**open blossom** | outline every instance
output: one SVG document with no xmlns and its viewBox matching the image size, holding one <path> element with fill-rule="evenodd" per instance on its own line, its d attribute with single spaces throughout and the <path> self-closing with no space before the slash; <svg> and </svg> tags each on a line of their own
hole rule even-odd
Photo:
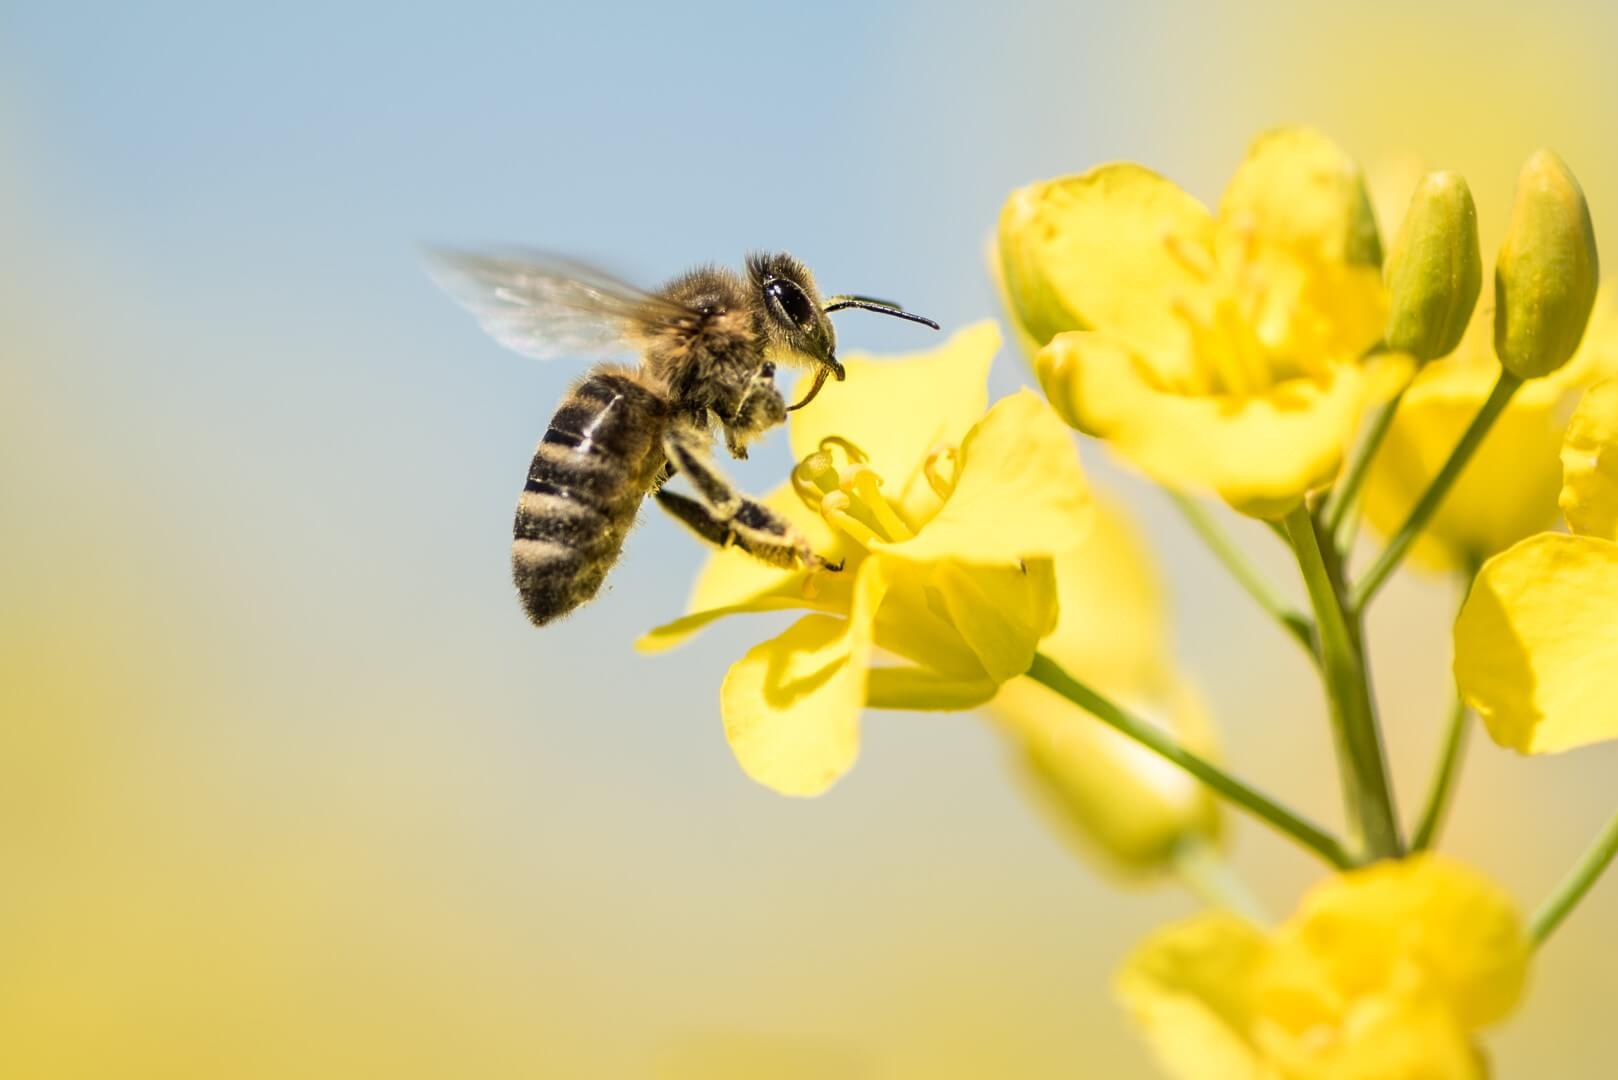
<svg viewBox="0 0 1618 1080">
<path fill-rule="evenodd" d="M 1531 948 L 1509 896 L 1476 872 L 1443 856 L 1421 855 L 1337 875 L 1313 889 L 1281 928 L 1269 933 L 1227 912 L 1208 912 L 1158 930 L 1135 950 L 1118 976 L 1117 991 L 1171 1075 L 1191 1080 L 1470 1080 L 1488 1075 L 1473 1032 L 1508 1015 L 1522 994 Z"/>
<path fill-rule="evenodd" d="M 991 699 L 1000 684 L 1028 670 L 1038 641 L 1056 625 L 1058 600 L 1052 558 L 1079 545 L 1091 523 L 1090 497 L 1070 434 L 1044 402 L 1025 390 L 986 408 L 986 376 L 1001 337 L 992 322 L 961 330 L 940 349 L 903 358 L 847 358 L 848 382 L 790 419 L 789 434 L 798 463 L 792 482 L 765 499 L 802 531 L 820 555 L 843 564 L 840 571 L 771 568 L 734 551 L 716 552 L 697 582 L 687 615 L 643 637 L 642 649 L 667 648 L 718 617 L 791 608 L 811 612 L 734 663 L 721 689 L 721 709 L 729 742 L 746 773 L 783 794 L 810 795 L 824 790 L 851 766 L 857 754 L 859 718 L 864 708 L 963 709 Z M 899 661 L 878 663 L 880 652 Z"/>
<path fill-rule="evenodd" d="M 1405 358 L 1364 356 L 1382 334 L 1387 313 L 1377 232 L 1358 168 L 1330 141 L 1309 129 L 1285 129 L 1258 139 L 1213 214 L 1168 180 L 1134 164 L 1115 164 L 1015 191 L 1002 212 L 997 243 L 1002 283 L 1024 339 L 1039 348 L 1035 367 L 1052 404 L 1077 428 L 1102 439 L 1161 483 L 1180 489 L 1213 489 L 1240 511 L 1277 518 L 1335 478 L 1368 401 L 1391 393 L 1409 372 Z"/>
<path fill-rule="evenodd" d="M 1563 446 L 1564 483 L 1560 501 L 1573 535 L 1544 532 L 1521 541 L 1484 564 L 1456 623 L 1454 671 L 1459 689 L 1498 744 L 1526 753 L 1553 752 L 1618 738 L 1618 589 L 1618 378 L 1597 384 L 1586 393 L 1567 428 Z"/>
</svg>

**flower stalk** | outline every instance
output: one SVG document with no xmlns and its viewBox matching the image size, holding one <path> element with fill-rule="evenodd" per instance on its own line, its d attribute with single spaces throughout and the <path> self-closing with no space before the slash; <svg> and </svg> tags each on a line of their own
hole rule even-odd
<svg viewBox="0 0 1618 1080">
<path fill-rule="evenodd" d="M 1356 583 L 1350 597 L 1349 610 L 1357 614 L 1362 612 L 1398 565 L 1439 507 L 1489 431 L 1523 383 L 1522 379 L 1503 368 L 1490 394 L 1433 480 L 1372 566 Z"/>
<path fill-rule="evenodd" d="M 1618 854 L 1618 814 L 1614 814 L 1605 825 L 1580 860 L 1537 911 L 1530 921 L 1529 933 L 1536 946 L 1541 945 L 1571 912 L 1589 891 Z"/>
<path fill-rule="evenodd" d="M 1423 851 L 1431 848 L 1443 823 L 1449 807 L 1459 763 L 1464 753 L 1470 727 L 1465 702 L 1457 695 L 1449 716 L 1443 744 L 1435 769 L 1427 800 L 1412 836 L 1410 846 L 1412 851 Z"/>
<path fill-rule="evenodd" d="M 1094 715 L 1097 719 L 1187 771 L 1224 798 L 1260 818 L 1309 849 L 1336 868 L 1348 868 L 1354 861 L 1340 840 L 1204 758 L 1186 749 L 1160 728 L 1128 712 L 1064 670 L 1058 663 L 1037 652 L 1026 675 Z"/>
<path fill-rule="evenodd" d="M 1326 535 L 1332 538 L 1339 551 L 1346 552 L 1349 546 L 1349 523 L 1356 503 L 1373 461 L 1393 422 L 1404 393 L 1400 391 L 1396 396 L 1378 406 L 1371 419 L 1365 436 L 1347 467 L 1342 479 L 1332 490 L 1325 505 L 1322 515 Z"/>
<path fill-rule="evenodd" d="M 1301 503 L 1284 521 L 1305 581 L 1318 628 L 1318 654 L 1325 680 L 1347 817 L 1362 854 L 1371 859 L 1399 856 L 1403 850 L 1360 638 L 1356 625 L 1351 627 L 1339 584 L 1325 563 L 1313 516 Z"/>
<path fill-rule="evenodd" d="M 1168 495 L 1187 522 L 1242 587 L 1312 658 L 1315 654 L 1315 629 L 1309 617 L 1295 609 L 1211 517 L 1205 508 L 1190 496 L 1171 490 Z"/>
</svg>

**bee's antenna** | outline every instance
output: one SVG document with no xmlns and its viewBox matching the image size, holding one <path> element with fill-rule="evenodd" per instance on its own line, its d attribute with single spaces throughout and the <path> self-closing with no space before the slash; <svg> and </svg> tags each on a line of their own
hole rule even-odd
<svg viewBox="0 0 1618 1080">
<path fill-rule="evenodd" d="M 898 303 L 859 295 L 840 295 L 828 298 L 822 309 L 828 313 L 843 309 L 852 308 L 871 311 L 896 317 L 925 325 L 936 330 L 940 329 L 939 324 L 930 319 L 905 311 Z"/>
</svg>

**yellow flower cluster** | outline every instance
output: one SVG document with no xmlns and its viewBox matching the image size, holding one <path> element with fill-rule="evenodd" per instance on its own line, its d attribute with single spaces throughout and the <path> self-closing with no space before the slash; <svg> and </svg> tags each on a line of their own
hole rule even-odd
<svg viewBox="0 0 1618 1080">
<path fill-rule="evenodd" d="M 985 385 L 1001 336 L 992 322 L 965 328 L 935 351 L 884 360 L 848 358 L 847 385 L 791 418 L 792 479 L 766 498 L 828 562 L 786 570 L 726 549 L 699 576 L 686 614 L 642 638 L 644 650 L 665 649 L 728 614 L 804 612 L 732 665 L 719 694 L 727 739 L 745 773 L 784 795 L 818 795 L 853 765 L 864 709 L 986 710 L 1009 741 L 1026 782 L 1088 856 L 1130 878 L 1171 869 L 1211 897 L 1218 876 L 1197 877 L 1218 856 L 1220 795 L 1312 850 L 1336 871 L 1273 933 L 1224 910 L 1249 906 L 1238 888 L 1218 895 L 1218 909 L 1157 932 L 1133 951 L 1117 990 L 1175 1076 L 1264 1080 L 1437 1080 L 1486 1076 L 1477 1031 L 1507 1015 L 1521 996 L 1531 953 L 1618 854 L 1618 817 L 1525 930 L 1509 898 L 1473 870 L 1430 852 L 1455 771 L 1466 712 L 1459 708 L 1424 812 L 1407 843 L 1395 806 L 1366 658 L 1364 610 L 1403 558 L 1479 572 L 1455 625 L 1455 682 L 1500 745 L 1538 754 L 1618 736 L 1618 303 L 1597 296 L 1597 259 L 1588 206 L 1568 166 L 1546 150 L 1523 166 L 1488 306 L 1473 196 L 1456 173 L 1430 173 L 1416 189 L 1386 265 L 1359 167 L 1322 134 L 1293 127 L 1255 141 L 1214 212 L 1140 165 L 1112 164 L 1014 191 L 997 224 L 993 271 L 1046 397 L 1023 390 L 990 405 Z M 1339 839 L 1223 769 L 1208 716 L 1172 661 L 1157 574 L 1123 508 L 1088 488 L 1069 428 L 1094 436 L 1167 489 L 1248 592 L 1312 655 L 1326 691 L 1348 827 Z M 1189 496 L 1206 492 L 1273 524 L 1295 555 L 1311 606 L 1295 612 Z M 1364 574 L 1353 566 L 1353 516 L 1360 509 L 1389 540 Z M 1558 500 L 1573 534 L 1541 532 Z"/>
<path fill-rule="evenodd" d="M 1338 875 L 1311 890 L 1292 917 L 1271 934 L 1223 911 L 1206 913 L 1159 930 L 1138 946 L 1119 975 L 1116 988 L 1170 1074 L 1187 1080 L 1468 1080 L 1487 1076 L 1487 1068 L 1471 1034 L 1509 1014 L 1522 992 L 1531 953 L 1512 901 L 1478 873 L 1442 856 L 1425 855 Z"/>
</svg>

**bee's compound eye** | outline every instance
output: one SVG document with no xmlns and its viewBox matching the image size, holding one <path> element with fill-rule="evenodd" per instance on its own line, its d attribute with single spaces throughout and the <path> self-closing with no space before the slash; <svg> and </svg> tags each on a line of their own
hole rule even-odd
<svg viewBox="0 0 1618 1080">
<path fill-rule="evenodd" d="M 785 318 L 800 329 L 807 330 L 814 326 L 816 320 L 813 306 L 803 290 L 790 280 L 778 278 L 765 285 L 765 293 L 773 301 L 774 305 Z"/>
<path fill-rule="evenodd" d="M 773 378 L 776 371 L 776 364 L 772 361 L 765 361 L 762 365 L 760 371 L 760 377 L 767 379 Z"/>
</svg>

